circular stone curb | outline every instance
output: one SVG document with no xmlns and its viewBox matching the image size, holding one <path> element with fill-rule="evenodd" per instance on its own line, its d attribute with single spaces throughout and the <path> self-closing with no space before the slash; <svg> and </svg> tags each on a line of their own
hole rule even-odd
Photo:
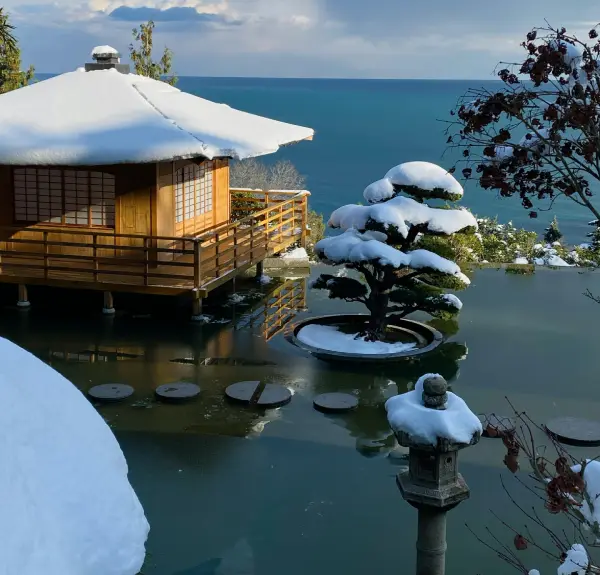
<svg viewBox="0 0 600 575">
<path fill-rule="evenodd" d="M 499 438 L 501 435 L 490 435 L 487 430 L 488 426 L 501 432 L 510 432 L 516 430 L 516 422 L 514 418 L 513 418 L 492 413 L 488 414 L 479 414 L 478 416 L 482 424 L 483 431 L 482 433 L 482 437 L 491 438 Z"/>
<path fill-rule="evenodd" d="M 128 398 L 134 394 L 134 388 L 128 385 L 122 384 L 102 384 L 93 387 L 88 390 L 88 395 L 95 400 L 106 402 L 114 402 L 121 401 Z"/>
<path fill-rule="evenodd" d="M 333 351 L 312 346 L 301 341 L 298 337 L 300 330 L 305 327 L 313 324 L 326 326 L 340 324 L 363 326 L 370 316 L 366 314 L 334 314 L 312 317 L 296 323 L 291 326 L 286 338 L 297 347 L 311 354 L 319 359 L 327 361 L 339 361 L 369 363 L 377 362 L 382 363 L 400 361 L 422 355 L 431 352 L 444 342 L 444 337 L 439 331 L 423 323 L 411 320 L 390 318 L 388 326 L 411 334 L 418 342 L 420 340 L 426 344 L 411 350 L 386 354 L 367 354 Z"/>
<path fill-rule="evenodd" d="M 226 397 L 231 400 L 248 405 L 256 406 L 264 408 L 276 408 L 287 404 L 291 401 L 293 393 L 287 387 L 277 384 L 268 383 L 264 384 L 259 381 L 245 381 L 232 384 L 226 388 L 225 393 Z"/>
<path fill-rule="evenodd" d="M 314 398 L 313 403 L 314 408 L 321 412 L 330 413 L 338 413 L 347 412 L 356 409 L 358 402 L 357 398 L 353 395 L 345 393 L 334 392 L 332 393 L 324 393 Z"/>
<path fill-rule="evenodd" d="M 165 401 L 178 402 L 188 401 L 196 397 L 200 394 L 200 388 L 198 385 L 186 382 L 174 382 L 176 383 L 162 385 L 155 389 L 155 393 L 158 398 Z"/>
<path fill-rule="evenodd" d="M 560 417 L 554 419 L 547 423 L 545 427 L 548 433 L 558 441 L 567 445 L 580 446 L 600 446 L 600 422 L 573 417 Z"/>
</svg>

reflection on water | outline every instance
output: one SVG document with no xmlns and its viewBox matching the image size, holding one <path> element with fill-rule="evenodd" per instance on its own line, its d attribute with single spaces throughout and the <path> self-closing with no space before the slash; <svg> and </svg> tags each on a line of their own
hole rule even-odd
<svg viewBox="0 0 600 575">
<path fill-rule="evenodd" d="M 128 459 L 131 479 L 153 525 L 149 544 L 151 555 L 145 575 L 257 574 L 266 575 L 344 572 L 348 575 L 413 569 L 416 515 L 398 494 L 393 477 L 404 460 L 387 425 L 383 404 L 389 396 L 412 389 L 417 378 L 428 372 L 441 373 L 476 412 L 502 412 L 506 396 L 540 422 L 556 414 L 594 416 L 599 408 L 594 328 L 588 317 L 599 310 L 580 295 L 599 276 L 561 273 L 523 277 L 486 270 L 475 273 L 472 287 L 461 295 L 465 305 L 458 323 L 434 323 L 448 340 L 428 357 L 379 366 L 331 364 L 316 359 L 285 341 L 284 331 L 291 323 L 306 316 L 362 309 L 307 290 L 306 279 L 284 281 L 272 286 L 268 300 L 218 308 L 231 323 L 200 325 L 165 317 L 152 308 L 152 320 L 122 316 L 111 320 L 81 309 L 70 315 L 34 307 L 26 314 L 8 309 L 0 312 L 0 332 L 38 355 L 68 377 L 82 392 L 101 383 L 127 383 L 135 388 L 134 396 L 122 403 L 97 407 L 115 432 Z M 448 574 L 465 573 L 464 557 L 470 557 L 473 573 L 501 574 L 505 568 L 463 528 L 464 522 L 483 530 L 481 510 L 498 505 L 511 522 L 523 523 L 503 493 L 498 477 L 502 472 L 502 444 L 489 439 L 461 454 L 461 470 L 472 489 L 472 498 L 450 514 Z M 268 412 L 233 405 L 224 400 L 224 389 L 235 381 L 260 380 L 286 385 L 295 391 L 291 404 Z M 360 406 L 353 412 L 336 416 L 319 413 L 311 407 L 314 395 L 336 391 L 356 394 Z M 154 388 L 175 381 L 191 381 L 201 387 L 199 400 L 183 405 L 161 404 L 154 399 Z M 535 568 L 552 568 L 536 558 Z"/>
</svg>

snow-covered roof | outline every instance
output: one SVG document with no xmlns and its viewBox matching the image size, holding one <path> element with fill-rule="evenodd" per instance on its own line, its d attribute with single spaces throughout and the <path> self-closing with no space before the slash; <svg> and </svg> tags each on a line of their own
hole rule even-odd
<svg viewBox="0 0 600 575">
<path fill-rule="evenodd" d="M 43 165 L 103 165 L 117 163 L 143 163 L 203 156 L 209 158 L 230 156 L 242 159 L 276 152 L 280 146 L 312 138 L 314 130 L 251 114 L 183 92 L 163 82 L 132 74 L 123 74 L 114 69 L 85 72 L 77 71 L 63 74 L 0 96 L 0 164 Z"/>
</svg>

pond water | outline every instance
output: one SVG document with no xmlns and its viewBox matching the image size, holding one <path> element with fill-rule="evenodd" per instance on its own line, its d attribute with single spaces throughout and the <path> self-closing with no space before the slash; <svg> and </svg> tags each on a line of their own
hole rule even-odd
<svg viewBox="0 0 600 575">
<path fill-rule="evenodd" d="M 560 414 L 596 418 L 599 410 L 600 392 L 597 328 L 600 307 L 581 294 L 588 288 L 600 294 L 600 274 L 570 270 L 542 270 L 531 276 L 518 276 L 491 269 L 475 271 L 471 288 L 460 294 L 464 304 L 458 326 L 442 326 L 450 336 L 437 355 L 417 363 L 406 362 L 382 367 L 326 364 L 306 354 L 285 340 L 286 321 L 323 313 L 361 311 L 359 307 L 327 299 L 325 293 L 306 290 L 306 277 L 277 283 L 267 304 L 236 305 L 220 309 L 232 322 L 201 326 L 163 317 L 155 300 L 146 300 L 139 316 L 100 317 L 96 310 L 64 313 L 35 304 L 28 313 L 5 307 L 0 313 L 0 332 L 53 365 L 83 391 L 102 383 L 127 383 L 136 389 L 135 397 L 121 404 L 98 407 L 116 434 L 130 465 L 130 479 L 142 502 L 151 525 L 146 575 L 272 575 L 410 573 L 414 568 L 417 513 L 401 499 L 394 476 L 405 462 L 393 439 L 388 429 L 383 404 L 387 397 L 410 388 L 422 373 L 442 373 L 475 412 L 510 413 L 505 397 L 540 423 Z M 488 526 L 506 543 L 514 537 L 491 514 L 495 513 L 518 529 L 529 520 L 509 501 L 500 479 L 525 509 L 535 504 L 549 525 L 561 525 L 560 518 L 551 518 L 534 495 L 521 486 L 502 465 L 504 450 L 499 440 L 485 440 L 459 454 L 460 469 L 471 488 L 471 498 L 449 514 L 447 571 L 450 575 L 507 573 L 510 568 L 471 535 L 465 524 L 483 537 Z M 287 385 L 296 392 L 290 404 L 275 411 L 259 412 L 226 403 L 223 391 L 232 382 L 258 379 Z M 153 401 L 153 390 L 160 384 L 188 380 L 202 387 L 200 399 L 185 405 L 160 404 Z M 347 415 L 327 416 L 312 409 L 314 395 L 334 391 L 352 392 L 359 398 L 359 409 Z M 555 573 L 555 564 L 529 550 L 521 556 L 527 567 Z M 576 452 L 596 456 L 594 449 Z"/>
</svg>

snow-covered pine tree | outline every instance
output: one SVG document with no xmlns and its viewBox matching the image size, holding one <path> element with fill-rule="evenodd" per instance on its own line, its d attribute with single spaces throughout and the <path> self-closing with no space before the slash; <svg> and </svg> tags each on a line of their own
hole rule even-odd
<svg viewBox="0 0 600 575">
<path fill-rule="evenodd" d="M 457 314 L 463 305 L 455 295 L 444 293 L 444 289 L 461 290 L 471 283 L 456 263 L 427 250 L 417 248 L 419 239 L 423 234 L 450 235 L 456 233 L 473 233 L 478 229 L 475 217 L 467 209 L 432 208 L 423 202 L 427 199 L 438 199 L 453 203 L 463 197 L 463 190 L 458 181 L 442 167 L 426 162 L 408 162 L 391 169 L 384 178 L 369 185 L 364 192 L 364 198 L 370 205 L 347 205 L 333 211 L 328 223 L 330 227 L 344 230 L 340 235 L 324 238 L 315 245 L 315 252 L 322 261 L 336 265 L 342 265 L 363 275 L 364 282 L 353 278 L 322 274 L 313 284 L 313 288 L 329 290 L 329 298 L 337 298 L 352 302 L 361 302 L 368 308 L 371 318 L 365 331 L 359 335 L 367 341 L 385 340 L 388 320 L 391 315 L 402 318 L 416 311 L 423 311 L 435 317 L 447 317 Z"/>
<path fill-rule="evenodd" d="M 555 215 L 549 227 L 545 229 L 544 237 L 544 241 L 548 244 L 552 244 L 559 241 L 563 236 L 562 232 L 560 231 L 557 219 Z"/>
</svg>

